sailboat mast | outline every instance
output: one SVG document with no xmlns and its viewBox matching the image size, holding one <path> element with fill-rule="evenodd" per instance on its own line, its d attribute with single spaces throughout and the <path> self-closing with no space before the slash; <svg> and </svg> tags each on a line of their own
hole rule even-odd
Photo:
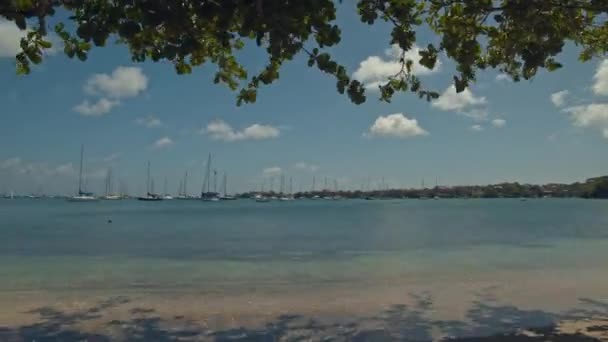
<svg viewBox="0 0 608 342">
<path fill-rule="evenodd" d="M 82 143 L 81 148 L 80 160 L 79 177 L 78 195 L 82 194 L 82 178 L 83 164 L 84 146 Z"/>
<path fill-rule="evenodd" d="M 227 176 L 226 172 L 224 172 L 223 181 L 223 194 L 225 198 L 227 195 Z"/>
<path fill-rule="evenodd" d="M 147 178 L 146 191 L 149 196 L 150 192 L 150 161 L 148 161 L 147 168 Z"/>
<path fill-rule="evenodd" d="M 211 154 L 209 154 L 208 157 L 206 168 L 205 176 L 204 178 L 203 189 L 202 193 L 205 194 L 209 192 L 210 190 L 210 183 L 211 163 Z"/>
<path fill-rule="evenodd" d="M 183 195 L 186 196 L 187 196 L 187 185 L 188 173 L 186 170 L 183 184 Z"/>
<path fill-rule="evenodd" d="M 111 167 L 109 168 L 108 191 L 111 195 L 114 191 L 113 190 L 113 171 Z"/>
</svg>

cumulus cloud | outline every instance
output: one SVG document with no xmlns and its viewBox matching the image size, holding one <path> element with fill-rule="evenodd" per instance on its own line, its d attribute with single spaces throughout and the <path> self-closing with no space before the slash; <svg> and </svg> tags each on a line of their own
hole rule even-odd
<svg viewBox="0 0 608 342">
<path fill-rule="evenodd" d="M 255 124 L 249 126 L 240 131 L 236 130 L 230 125 L 224 121 L 220 120 L 215 120 L 208 123 L 207 127 L 201 130 L 201 134 L 208 134 L 212 139 L 229 142 L 248 140 L 261 140 L 277 138 L 280 134 L 280 129 L 271 125 Z"/>
<path fill-rule="evenodd" d="M 484 121 L 488 119 L 489 113 L 487 109 L 485 108 L 471 108 L 471 109 L 459 111 L 458 113 L 462 115 L 470 118 L 476 121 Z"/>
<path fill-rule="evenodd" d="M 90 162 L 95 163 L 100 163 L 105 164 L 110 163 L 120 158 L 121 154 L 122 153 L 116 152 L 107 155 L 103 155 L 90 158 Z"/>
<path fill-rule="evenodd" d="M 563 110 L 570 115 L 570 117 L 574 126 L 585 128 L 592 128 L 599 129 L 602 133 L 603 137 L 608 138 L 608 103 L 592 103 L 592 104 L 569 107 Z"/>
<path fill-rule="evenodd" d="M 599 65 L 593 78 L 594 79 L 594 83 L 592 87 L 593 92 L 598 95 L 608 95 L 608 59 L 604 59 Z"/>
<path fill-rule="evenodd" d="M 0 20 L 0 57 L 15 57 L 15 55 L 21 51 L 20 45 L 20 41 L 27 33 L 27 31 L 21 31 L 14 23 L 7 20 Z"/>
<path fill-rule="evenodd" d="M 0 169 L 9 169 L 22 164 L 22 159 L 19 157 L 14 157 L 4 160 L 0 161 Z"/>
<path fill-rule="evenodd" d="M 148 78 L 139 67 L 129 67 L 119 66 L 110 74 L 93 74 L 87 81 L 84 87 L 84 91 L 90 95 L 101 96 L 97 102 L 92 103 L 85 99 L 81 104 L 74 107 L 74 110 L 84 116 L 100 116 L 109 112 L 124 99 L 134 97 L 147 89 L 148 83 Z"/>
<path fill-rule="evenodd" d="M 504 127 L 506 124 L 506 120 L 498 118 L 493 120 L 492 119 L 491 125 L 498 128 Z"/>
<path fill-rule="evenodd" d="M 495 78 L 495 81 L 500 82 L 506 81 L 510 81 L 511 79 L 509 75 L 500 73 L 502 74 L 498 74 Z"/>
<path fill-rule="evenodd" d="M 318 165 L 310 163 L 304 162 L 299 162 L 295 164 L 294 163 L 294 168 L 310 172 L 314 172 L 318 171 L 320 167 Z"/>
<path fill-rule="evenodd" d="M 92 103 L 87 100 L 85 100 L 81 103 L 77 105 L 72 109 L 84 116 L 98 117 L 108 113 L 116 106 L 120 103 L 118 101 L 110 100 L 105 98 L 101 98 L 96 102 Z"/>
<path fill-rule="evenodd" d="M 69 176 L 75 174 L 75 168 L 71 162 L 63 164 L 55 165 L 51 163 L 45 162 L 27 161 L 23 160 L 19 157 L 14 157 L 4 160 L 0 160 L 0 170 L 7 171 L 10 173 L 24 175 L 28 175 L 38 179 L 43 177 L 60 176 Z"/>
<path fill-rule="evenodd" d="M 21 30 L 16 26 L 14 22 L 2 19 L 0 19 L 0 58 L 5 57 L 13 57 L 21 51 L 20 42 L 22 38 L 26 37 L 28 30 Z M 60 43 L 56 36 L 50 34 L 44 39 L 52 43 L 52 48 L 44 50 L 45 53 L 54 54 L 57 52 L 57 46 Z"/>
<path fill-rule="evenodd" d="M 75 174 L 75 170 L 72 163 L 68 163 L 57 166 L 55 169 L 55 172 L 60 175 L 70 175 Z"/>
<path fill-rule="evenodd" d="M 566 101 L 566 97 L 570 94 L 568 90 L 563 90 L 553 93 L 550 97 L 551 101 L 556 107 L 560 107 L 564 106 Z"/>
<path fill-rule="evenodd" d="M 278 175 L 282 174 L 282 170 L 281 167 L 276 166 L 272 167 L 264 168 L 262 172 L 263 176 L 268 177 L 278 176 Z"/>
<path fill-rule="evenodd" d="M 377 56 L 370 56 L 361 62 L 358 68 L 352 75 L 354 78 L 365 84 L 365 87 L 369 89 L 377 89 L 379 85 L 385 84 L 390 76 L 397 74 L 401 69 L 400 59 L 403 50 L 397 45 L 393 44 L 389 49 L 385 50 L 385 57 Z M 405 52 L 404 59 L 413 61 L 412 68 L 412 73 L 420 76 L 430 74 L 439 71 L 442 62 L 438 59 L 433 69 L 429 69 L 421 65 L 419 61 L 421 57 L 419 53 L 421 49 L 415 45 L 411 49 Z"/>
<path fill-rule="evenodd" d="M 416 119 L 410 119 L 406 117 L 401 113 L 392 114 L 378 117 L 369 129 L 370 130 L 363 135 L 367 136 L 399 138 L 407 138 L 428 135 L 427 131 L 420 127 Z"/>
<path fill-rule="evenodd" d="M 137 125 L 149 128 L 159 127 L 163 125 L 162 124 L 161 120 L 155 117 L 150 115 L 151 116 L 136 118 L 135 122 Z"/>
<path fill-rule="evenodd" d="M 109 163 L 116 160 L 120 157 L 120 153 L 119 153 L 115 152 L 117 153 L 113 153 L 102 158 L 101 161 L 105 163 Z"/>
<path fill-rule="evenodd" d="M 153 148 L 158 149 L 160 149 L 172 146 L 174 143 L 172 139 L 168 137 L 163 137 L 159 139 L 153 144 Z"/>
<path fill-rule="evenodd" d="M 484 127 L 480 125 L 476 124 L 477 125 L 472 125 L 470 128 L 472 131 L 479 132 L 484 130 Z"/>
<path fill-rule="evenodd" d="M 441 110 L 446 111 L 462 111 L 470 107 L 482 105 L 488 104 L 485 97 L 477 97 L 467 88 L 459 93 L 456 92 L 456 88 L 454 85 L 450 85 L 438 98 L 432 102 L 432 106 Z"/>
<path fill-rule="evenodd" d="M 125 98 L 134 97 L 138 95 L 146 89 L 148 85 L 148 78 L 139 67 L 129 67 L 119 66 L 110 74 L 95 74 L 89 78 L 85 86 L 85 91 L 90 94 L 94 95 L 98 95 L 110 98 L 118 99 Z"/>
</svg>

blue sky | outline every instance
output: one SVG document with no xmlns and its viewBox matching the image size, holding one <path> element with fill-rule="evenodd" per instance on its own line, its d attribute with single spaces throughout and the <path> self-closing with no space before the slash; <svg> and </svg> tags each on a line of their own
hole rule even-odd
<svg viewBox="0 0 608 342">
<path fill-rule="evenodd" d="M 216 170 L 228 173 L 230 191 L 256 189 L 281 174 L 294 179 L 294 188 L 310 189 L 313 175 L 320 186 L 337 178 L 340 188 L 360 188 L 370 176 L 375 184 L 383 177 L 389 185 L 397 187 L 418 187 L 423 177 L 431 185 L 437 177 L 441 184 L 482 184 L 506 181 L 533 182 L 571 182 L 608 173 L 608 61 L 596 60 L 582 64 L 577 61 L 577 49 L 569 45 L 560 57 L 566 68 L 552 73 L 540 72 L 534 80 L 514 83 L 491 70 L 479 74 L 478 82 L 465 92 L 456 96 L 449 88 L 454 66 L 442 55 L 437 70 L 416 69 L 425 85 L 445 95 L 431 104 L 409 94 L 397 94 L 390 105 L 377 100 L 377 92 L 369 91 L 367 103 L 357 106 L 336 92 L 333 79 L 307 66 L 304 55 L 285 65 L 277 82 L 259 91 L 257 103 L 236 107 L 235 93 L 212 83 L 214 67 L 209 65 L 195 69 L 191 75 L 176 75 L 170 63 L 132 63 L 126 48 L 118 44 L 92 50 L 86 63 L 68 59 L 59 53 L 50 56 L 26 78 L 14 75 L 14 43 L 19 32 L 8 23 L 0 22 L 0 96 L 2 103 L 0 134 L 0 191 L 71 193 L 75 191 L 80 144 L 85 144 L 87 188 L 100 193 L 106 169 L 111 166 L 116 177 L 127 185 L 131 194 L 144 191 L 146 163 L 150 159 L 158 191 L 167 176 L 170 191 L 174 193 L 185 170 L 190 173 L 189 193 L 200 193 L 206 156 L 212 152 Z M 360 24 L 352 5 L 341 4 L 338 21 L 343 31 L 342 43 L 331 52 L 354 75 L 372 86 L 394 68 L 388 26 Z M 256 49 L 246 49 L 238 58 L 249 67 L 257 70 L 264 64 L 264 55 Z M 437 39 L 432 36 L 421 34 L 419 46 Z"/>
</svg>

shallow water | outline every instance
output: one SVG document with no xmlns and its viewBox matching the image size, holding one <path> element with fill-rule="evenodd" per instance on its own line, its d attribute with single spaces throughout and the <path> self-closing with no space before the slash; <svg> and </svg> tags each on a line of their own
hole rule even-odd
<svg viewBox="0 0 608 342">
<path fill-rule="evenodd" d="M 256 310 L 264 310 L 268 316 L 289 312 L 351 316 L 409 301 L 412 293 L 433 297 L 439 305 L 432 314 L 449 318 L 462 316 L 471 303 L 490 290 L 494 299 L 510 304 L 550 310 L 564 310 L 575 306 L 581 298 L 608 299 L 608 289 L 604 289 L 608 276 L 608 202 L 575 199 L 501 200 L 449 200 L 305 201 L 262 203 L 245 200 L 224 202 L 170 201 L 157 202 L 111 201 L 92 203 L 70 203 L 57 199 L 35 200 L 0 200 L 0 300 L 32 309 L 42 305 L 69 305 L 89 297 L 88 304 L 98 299 L 127 295 L 160 311 L 204 316 L 214 314 L 256 316 Z M 19 322 L 5 307 L 0 319 Z"/>
</svg>

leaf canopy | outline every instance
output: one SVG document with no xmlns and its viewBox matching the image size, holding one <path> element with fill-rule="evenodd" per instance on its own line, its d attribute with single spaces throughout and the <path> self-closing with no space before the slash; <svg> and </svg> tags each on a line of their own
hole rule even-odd
<svg viewBox="0 0 608 342">
<path fill-rule="evenodd" d="M 346 68 L 328 53 L 327 49 L 340 43 L 342 32 L 336 23 L 337 7 L 346 4 L 328 0 L 36 0 L 5 0 L 0 3 L 0 15 L 28 33 L 21 41 L 21 51 L 16 56 L 17 74 L 29 74 L 31 64 L 41 64 L 44 50 L 52 48 L 45 20 L 61 8 L 69 13 L 69 17 L 51 29 L 61 38 L 66 56 L 85 61 L 92 47 L 104 47 L 111 37 L 129 48 L 133 61 L 170 61 L 178 74 L 190 73 L 193 67 L 210 64 L 218 68 L 213 81 L 238 91 L 237 104 L 255 102 L 259 88 L 279 79 L 281 66 L 301 53 L 308 56 L 307 65 L 335 77 L 338 93 L 347 95 L 353 103 L 360 104 L 366 101 L 365 85 L 350 76 Z M 402 49 L 401 70 L 379 86 L 381 100 L 390 101 L 395 92 L 411 92 L 430 101 L 439 94 L 426 88 L 412 70 L 413 61 L 432 69 L 441 54 L 455 62 L 454 86 L 459 93 L 476 80 L 477 73 L 488 68 L 496 69 L 508 75 L 515 81 L 531 79 L 541 69 L 552 71 L 562 67 L 557 58 L 568 41 L 580 48 L 579 60 L 583 61 L 605 56 L 608 50 L 608 0 L 357 0 L 357 9 L 360 20 L 370 25 L 385 21 L 393 26 L 387 44 L 396 44 Z M 253 76 L 234 56 L 249 40 L 266 52 L 267 65 Z M 439 37 L 439 44 L 419 44 L 417 32 L 426 27 Z M 406 54 L 416 44 L 424 46 L 417 61 L 405 58 Z"/>
</svg>

